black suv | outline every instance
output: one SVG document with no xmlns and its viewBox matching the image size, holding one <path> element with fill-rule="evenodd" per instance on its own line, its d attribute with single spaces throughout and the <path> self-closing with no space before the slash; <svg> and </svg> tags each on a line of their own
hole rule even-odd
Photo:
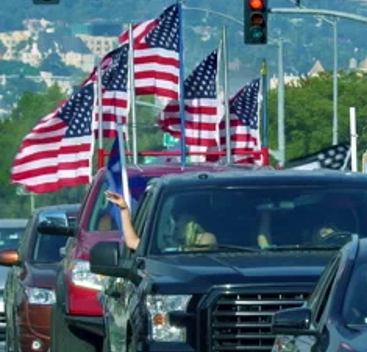
<svg viewBox="0 0 367 352">
<path fill-rule="evenodd" d="M 341 246 L 348 242 L 354 233 L 363 233 L 367 227 L 367 176 L 333 171 L 261 170 L 250 171 L 226 171 L 219 173 L 204 172 L 181 175 L 164 176 L 151 182 L 141 199 L 134 218 L 135 227 L 141 238 L 138 248 L 134 253 L 118 242 L 100 242 L 91 249 L 91 271 L 108 276 L 102 296 L 105 324 L 105 351 L 252 351 L 271 351 L 274 339 L 271 327 L 274 313 L 281 309 L 301 306 L 308 297 L 326 265 Z M 212 235 L 217 241 L 204 245 L 187 244 L 178 230 L 180 214 L 195 212 L 195 226 Z"/>
</svg>

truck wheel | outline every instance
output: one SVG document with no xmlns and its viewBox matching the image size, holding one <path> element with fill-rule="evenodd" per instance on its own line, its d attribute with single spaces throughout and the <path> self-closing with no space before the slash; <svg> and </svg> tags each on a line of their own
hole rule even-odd
<svg viewBox="0 0 367 352">
<path fill-rule="evenodd" d="M 53 352 L 94 352 L 99 352 L 97 348 L 93 345 L 93 341 L 89 342 L 78 337 L 70 331 L 64 319 L 62 310 L 57 304 L 52 306 L 51 313 L 51 322 L 50 345 L 50 351 Z"/>
</svg>

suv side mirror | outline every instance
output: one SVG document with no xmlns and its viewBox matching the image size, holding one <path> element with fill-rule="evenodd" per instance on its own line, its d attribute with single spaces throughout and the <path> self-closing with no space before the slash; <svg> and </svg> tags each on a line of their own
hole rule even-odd
<svg viewBox="0 0 367 352">
<path fill-rule="evenodd" d="M 62 226 L 58 224 L 51 223 L 46 221 L 41 221 L 43 222 L 40 222 L 37 228 L 38 232 L 41 234 L 48 235 L 63 236 L 70 237 L 74 237 L 75 233 L 75 229 L 74 227 Z"/>
<path fill-rule="evenodd" d="M 314 335 L 317 333 L 310 329 L 312 312 L 310 308 L 304 307 L 300 307 L 296 308 L 291 308 L 279 311 L 274 315 L 273 326 L 273 333 L 279 335 L 292 335 L 296 336 L 303 335 Z"/>
<path fill-rule="evenodd" d="M 0 251 L 0 265 L 5 266 L 14 266 L 19 264 L 20 262 L 18 251 L 13 249 L 6 249 L 8 250 L 4 250 Z"/>
<path fill-rule="evenodd" d="M 68 215 L 67 211 L 58 209 L 56 210 L 46 210 L 40 213 L 38 221 L 37 229 L 40 234 L 61 236 L 74 237 L 75 229 L 74 224 L 74 220 L 73 222 L 74 217 Z"/>
<path fill-rule="evenodd" d="M 127 278 L 135 282 L 137 278 L 137 264 L 135 259 L 126 259 L 121 256 L 120 242 L 116 241 L 110 241 L 108 242 L 105 241 L 96 243 L 91 249 L 90 254 L 90 268 L 91 272 L 102 275 L 123 278 Z"/>
</svg>

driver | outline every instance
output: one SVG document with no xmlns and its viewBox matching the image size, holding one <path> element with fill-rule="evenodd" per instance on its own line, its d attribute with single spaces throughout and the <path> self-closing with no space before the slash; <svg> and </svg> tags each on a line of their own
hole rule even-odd
<svg viewBox="0 0 367 352">
<path fill-rule="evenodd" d="M 335 225 L 329 223 L 325 223 L 317 228 L 314 235 L 314 242 L 317 243 L 323 242 L 326 238 L 335 233 L 339 232 L 339 231 Z"/>
</svg>

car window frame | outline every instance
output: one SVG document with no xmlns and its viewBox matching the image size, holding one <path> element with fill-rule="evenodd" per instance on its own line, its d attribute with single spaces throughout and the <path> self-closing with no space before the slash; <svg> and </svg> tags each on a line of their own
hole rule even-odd
<svg viewBox="0 0 367 352">
<path fill-rule="evenodd" d="M 315 301 L 310 303 L 310 307 L 312 311 L 312 316 L 311 320 L 312 324 L 317 330 L 321 330 L 324 325 L 326 318 L 326 314 L 330 305 L 331 298 L 332 294 L 335 284 L 335 280 L 338 274 L 342 260 L 342 255 L 338 252 L 331 260 L 325 270 L 317 284 L 312 295 L 310 299 Z"/>
</svg>

